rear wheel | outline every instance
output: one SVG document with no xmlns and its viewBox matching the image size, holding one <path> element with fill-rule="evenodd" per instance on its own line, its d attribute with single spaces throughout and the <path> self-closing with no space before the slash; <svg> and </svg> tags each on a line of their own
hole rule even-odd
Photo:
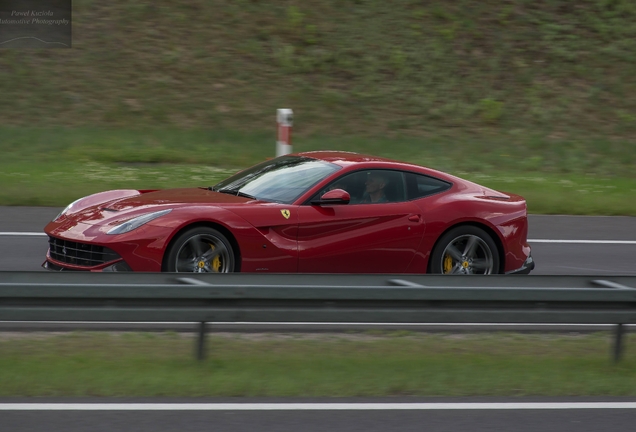
<svg viewBox="0 0 636 432">
<path fill-rule="evenodd" d="M 497 247 L 494 241 L 483 229 L 472 226 L 460 226 L 451 230 L 442 237 L 435 247 L 431 256 L 431 272 L 439 274 L 494 274 L 499 272 L 499 256 Z"/>
<path fill-rule="evenodd" d="M 221 273 L 226 273 L 233 272 L 235 268 L 235 262 L 232 247 L 230 243 L 225 236 L 215 229 L 207 227 L 196 227 L 184 232 L 177 237 L 170 248 L 167 255 L 165 269 L 170 272 Z"/>
</svg>

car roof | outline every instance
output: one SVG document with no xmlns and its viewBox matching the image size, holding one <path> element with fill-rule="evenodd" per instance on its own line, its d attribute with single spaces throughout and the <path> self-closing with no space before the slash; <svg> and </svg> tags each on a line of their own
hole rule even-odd
<svg viewBox="0 0 636 432">
<path fill-rule="evenodd" d="M 340 151 L 311 151 L 305 152 L 295 153 L 289 156 L 308 157 L 332 163 L 342 167 L 350 167 L 359 164 L 363 164 L 370 168 L 377 163 L 385 163 L 390 164 L 382 168 L 388 168 L 413 171 L 423 174 L 439 178 L 446 181 L 455 182 L 466 182 L 466 180 L 456 177 L 444 172 L 428 167 L 415 164 L 377 156 L 352 152 Z"/>
<path fill-rule="evenodd" d="M 295 156 L 302 156 L 327 161 L 339 165 L 348 165 L 352 163 L 371 162 L 379 162 L 404 163 L 395 160 L 376 156 L 352 152 L 340 151 L 311 151 L 309 152 L 294 153 Z"/>
</svg>

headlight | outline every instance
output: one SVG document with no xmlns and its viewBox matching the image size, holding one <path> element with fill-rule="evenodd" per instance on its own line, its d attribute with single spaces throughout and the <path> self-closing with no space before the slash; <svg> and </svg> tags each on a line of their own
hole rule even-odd
<svg viewBox="0 0 636 432">
<path fill-rule="evenodd" d="M 173 209 L 168 209 L 159 211 L 142 215 L 134 218 L 114 227 L 106 233 L 112 235 L 126 233 L 135 229 L 157 218 L 170 213 Z"/>
<path fill-rule="evenodd" d="M 72 207 L 74 205 L 83 198 L 80 198 L 74 201 L 62 210 L 53 220 L 54 221 L 55 221 L 63 215 L 67 213 Z"/>
</svg>

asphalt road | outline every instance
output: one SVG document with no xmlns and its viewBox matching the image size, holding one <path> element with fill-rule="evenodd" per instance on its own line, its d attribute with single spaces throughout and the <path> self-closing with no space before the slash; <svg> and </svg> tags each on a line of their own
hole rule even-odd
<svg viewBox="0 0 636 432">
<path fill-rule="evenodd" d="M 636 275 L 636 217 L 601 217 L 529 215 L 529 233 L 534 259 L 538 265 L 532 275 Z M 5 251 L 0 256 L 0 270 L 18 270 L 31 271 L 40 270 L 47 248 L 47 239 L 43 236 L 11 235 L 0 234 L 0 250 Z M 0 207 L 0 233 L 42 233 L 42 228 L 62 209 L 42 207 Z M 553 243 L 554 240 L 588 240 L 593 242 L 587 243 Z M 616 244 L 611 242 L 630 240 L 632 244 Z"/>
<path fill-rule="evenodd" d="M 594 217 L 529 215 L 529 238 L 541 241 L 531 243 L 537 266 L 532 275 L 564 274 L 569 275 L 636 275 L 636 266 L 631 256 L 636 256 L 636 217 Z M 44 271 L 41 267 L 47 248 L 46 236 L 26 234 L 41 234 L 44 226 L 60 212 L 61 208 L 34 207 L 0 207 L 0 249 L 6 252 L 0 255 L 0 270 Z M 562 331 L 566 328 L 575 331 L 598 331 L 605 328 L 597 326 L 475 326 L 469 327 L 429 326 L 404 326 L 386 327 L 392 329 L 436 331 L 491 331 L 495 330 L 534 331 Z M 259 332 L 266 331 L 336 332 L 345 329 L 351 330 L 354 326 L 320 325 L 294 327 L 290 326 L 264 325 L 259 326 L 232 324 L 225 325 L 217 324 L 215 331 Z M 192 324 L 159 323 L 155 324 L 144 323 L 112 324 L 97 323 L 91 324 L 83 323 L 84 328 L 96 330 L 149 330 L 162 331 L 166 329 L 189 332 L 194 328 Z M 60 331 L 71 330 L 77 326 L 72 323 L 16 323 L 2 322 L 0 326 L 1 331 Z M 607 241 L 611 243 L 550 243 L 554 240 L 578 240 Z M 614 244 L 610 242 L 629 240 L 633 244 Z M 361 325 L 360 330 L 369 328 Z"/>
<path fill-rule="evenodd" d="M 19 400 L 0 399 L 0 429 L 13 432 L 40 431 L 54 432 L 101 431 L 176 431 L 183 432 L 208 430 L 232 432 L 245 431 L 301 431 L 305 432 L 330 431 L 372 432 L 377 431 L 426 431 L 430 432 L 455 431 L 485 432 L 498 431 L 535 432 L 590 432 L 618 430 L 632 430 L 636 417 L 636 408 L 601 409 L 597 408 L 563 408 L 561 404 L 569 402 L 634 402 L 634 398 L 422 398 L 402 398 L 360 398 L 309 400 L 296 398 L 283 400 L 265 399 L 193 399 L 187 400 L 141 399 L 90 399 L 60 400 L 55 398 Z M 19 410 L 6 410 L 3 405 L 10 402 L 44 403 L 69 402 L 73 404 L 96 403 L 100 404 L 125 403 L 189 403 L 202 404 L 239 403 L 245 408 L 239 409 L 207 408 L 187 410 L 164 408 L 148 410 L 125 409 L 88 411 L 62 408 L 58 410 L 45 409 Z M 323 404 L 344 403 L 388 403 L 392 405 L 419 403 L 481 403 L 496 404 L 510 402 L 520 404 L 537 402 L 547 404 L 548 409 L 484 409 L 474 405 L 470 408 L 455 407 L 451 409 L 397 409 L 393 408 L 377 409 L 297 409 L 289 408 L 289 404 L 310 402 Z M 285 404 L 278 407 L 263 409 L 246 407 L 254 403 Z"/>
</svg>

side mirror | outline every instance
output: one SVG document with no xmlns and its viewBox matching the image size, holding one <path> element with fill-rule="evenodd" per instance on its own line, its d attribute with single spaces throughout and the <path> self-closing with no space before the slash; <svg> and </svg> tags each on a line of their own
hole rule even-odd
<svg viewBox="0 0 636 432">
<path fill-rule="evenodd" d="M 329 191 L 322 195 L 319 200 L 312 201 L 311 204 L 314 205 L 337 205 L 348 204 L 350 201 L 350 194 L 346 191 L 342 189 L 335 189 L 330 191 Z"/>
</svg>

